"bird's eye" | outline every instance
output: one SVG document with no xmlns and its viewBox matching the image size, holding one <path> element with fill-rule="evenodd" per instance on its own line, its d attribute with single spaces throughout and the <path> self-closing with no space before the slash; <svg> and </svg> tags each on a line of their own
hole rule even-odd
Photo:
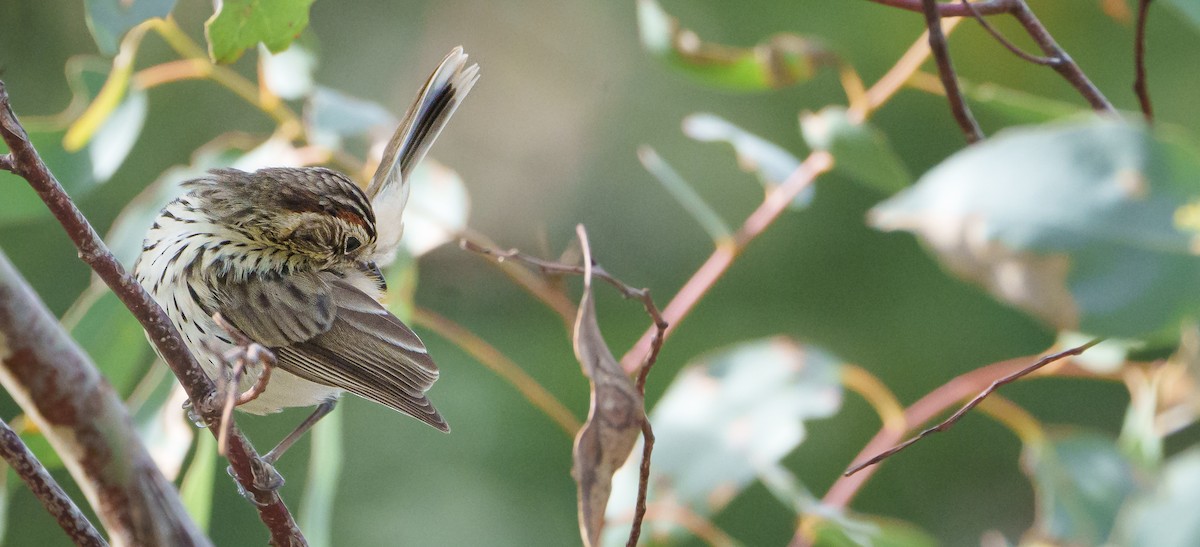
<svg viewBox="0 0 1200 547">
<path fill-rule="evenodd" d="M 350 253 L 360 248 L 362 244 L 360 240 L 353 236 L 351 236 L 346 239 L 344 247 L 344 253 Z"/>
</svg>

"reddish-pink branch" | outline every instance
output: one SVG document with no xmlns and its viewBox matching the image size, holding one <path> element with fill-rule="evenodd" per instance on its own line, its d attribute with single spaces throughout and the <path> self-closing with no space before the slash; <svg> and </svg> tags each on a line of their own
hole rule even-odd
<svg viewBox="0 0 1200 547">
<path fill-rule="evenodd" d="M 798 195 L 812 184 L 819 175 L 829 170 L 833 165 L 832 155 L 822 151 L 816 151 L 809 155 L 793 173 L 780 185 L 771 189 L 762 203 L 747 218 L 730 240 L 720 243 L 704 264 L 696 271 L 663 310 L 662 318 L 668 326 L 663 330 L 653 327 L 649 328 L 628 352 L 620 359 L 624 371 L 631 373 L 641 366 L 645 356 L 651 352 L 656 342 L 660 344 L 724 274 L 737 256 L 759 235 L 776 220 Z"/>
</svg>

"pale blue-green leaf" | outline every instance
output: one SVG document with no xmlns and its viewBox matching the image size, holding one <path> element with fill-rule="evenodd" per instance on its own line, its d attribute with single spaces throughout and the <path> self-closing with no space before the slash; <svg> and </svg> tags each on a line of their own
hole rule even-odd
<svg viewBox="0 0 1200 547">
<path fill-rule="evenodd" d="M 732 232 L 719 215 L 695 190 L 689 183 L 649 146 L 641 146 L 638 151 L 638 156 L 644 168 L 659 181 L 662 185 L 708 234 L 715 243 L 730 239 Z"/>
<path fill-rule="evenodd" d="M 1200 316 L 1200 292 L 1193 290 L 1200 281 L 1200 238 L 1193 212 L 1200 201 L 1200 156 L 1191 142 L 1160 126 L 1151 131 L 1139 123 L 1095 117 L 1081 122 L 1009 130 L 954 155 L 922 177 L 918 184 L 874 208 L 870 221 L 881 229 L 905 229 L 921 235 L 950 269 L 987 287 L 1002 300 L 1022 308 L 1058 328 L 1109 337 L 1135 338 L 1161 344 L 1176 339 L 1181 323 Z"/>
<path fill-rule="evenodd" d="M 102 124 L 88 144 L 88 152 L 93 168 L 93 175 L 98 182 L 106 182 L 121 165 L 134 145 L 143 127 L 148 107 L 146 93 L 136 89 L 131 89 L 123 101 Z"/>
<path fill-rule="evenodd" d="M 317 66 L 317 59 L 308 49 L 297 43 L 293 43 L 288 49 L 273 55 L 265 46 L 259 45 L 259 52 L 262 63 L 262 74 L 263 82 L 270 91 L 280 98 L 287 100 L 299 99 L 310 94 L 314 88 L 314 78 L 313 73 Z"/>
<path fill-rule="evenodd" d="M 739 166 L 745 171 L 756 173 L 763 184 L 769 187 L 777 186 L 786 180 L 800 165 L 799 159 L 781 147 L 747 131 L 713 114 L 701 113 L 688 116 L 683 123 L 683 132 L 693 139 L 704 142 L 726 142 L 733 147 Z M 811 201 L 815 186 L 811 186 L 795 198 L 792 207 L 801 208 L 807 206 Z"/>
<path fill-rule="evenodd" d="M 786 338 L 774 338 L 739 345 L 684 368 L 650 414 L 656 438 L 649 500 L 670 499 L 704 518 L 717 512 L 758 477 L 775 468 L 778 462 L 805 439 L 805 421 L 828 417 L 837 412 L 841 404 L 840 361 L 819 349 L 804 347 Z M 612 496 L 606 512 L 610 520 L 629 518 L 636 495 L 639 459 L 632 458 L 614 475 Z M 621 531 L 611 527 L 604 536 L 604 545 L 624 544 Z M 673 533 L 669 525 L 650 523 L 648 533 Z"/>
<path fill-rule="evenodd" d="M 86 16 L 87 24 L 101 52 L 106 56 L 116 55 L 120 41 L 127 31 L 146 20 L 153 18 L 165 18 L 172 11 L 176 0 L 85 0 Z"/>
<path fill-rule="evenodd" d="M 1200 28 L 1200 0 L 1167 0 L 1167 5 L 1172 7 L 1177 11 L 1183 15 L 1185 19 L 1195 27 Z"/>
<path fill-rule="evenodd" d="M 332 523 L 337 491 L 343 465 L 342 431 L 343 423 L 342 413 L 336 409 L 313 427 L 309 435 L 312 443 L 306 487 L 302 500 L 298 522 L 311 547 L 329 547 L 334 545 L 334 530 Z"/>
<path fill-rule="evenodd" d="M 353 97 L 342 92 L 326 87 L 316 86 L 306 104 L 304 112 L 304 120 L 311 143 L 331 149 L 342 149 L 342 141 L 351 138 L 361 138 L 369 141 L 380 140 L 373 138 L 377 135 L 385 140 L 397 124 L 397 119 L 386 109 L 376 103 Z"/>
<path fill-rule="evenodd" d="M 841 173 L 866 186 L 890 195 L 910 185 L 913 178 L 882 132 L 865 121 L 851 118 L 846 108 L 839 106 L 829 106 L 816 113 L 806 113 L 801 116 L 801 132 L 809 146 L 815 150 L 827 151 L 835 157 L 834 170 Z"/>
<path fill-rule="evenodd" d="M 1193 547 L 1200 544 L 1200 519 L 1196 519 L 1196 508 L 1200 506 L 1200 447 L 1192 447 L 1170 459 L 1162 468 L 1152 487 L 1132 499 L 1121 515 L 1114 537 L 1114 544 L 1131 547 Z"/>
<path fill-rule="evenodd" d="M 212 509 L 214 482 L 218 465 L 217 443 L 215 438 L 207 433 L 199 436 L 192 462 L 184 476 L 180 488 L 180 498 L 185 508 L 200 529 L 205 532 L 209 531 L 212 514 Z"/>
<path fill-rule="evenodd" d="M 1027 446 L 1023 458 L 1025 471 L 1031 478 L 1035 490 L 1036 502 L 1035 530 L 1039 537 L 1057 543 L 1075 545 L 1101 545 L 1107 541 L 1120 508 L 1136 487 L 1136 470 L 1131 462 L 1125 457 L 1112 439 L 1096 434 L 1078 433 L 1052 435 L 1045 443 Z"/>
</svg>

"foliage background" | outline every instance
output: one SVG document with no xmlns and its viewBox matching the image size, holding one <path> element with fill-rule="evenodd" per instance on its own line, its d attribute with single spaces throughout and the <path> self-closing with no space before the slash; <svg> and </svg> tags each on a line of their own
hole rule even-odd
<svg viewBox="0 0 1200 547">
<path fill-rule="evenodd" d="M 795 123 L 797 112 L 845 101 L 834 75 L 772 93 L 736 94 L 713 90 L 659 65 L 638 47 L 633 3 L 533 0 L 518 2 L 316 1 L 310 19 L 319 50 L 318 81 L 402 112 L 425 75 L 450 47 L 461 44 L 481 67 L 483 77 L 431 154 L 460 173 L 472 197 L 471 225 L 503 245 L 552 254 L 572 239 L 574 223 L 586 223 L 597 259 L 628 283 L 649 287 L 663 303 L 710 252 L 710 240 L 638 164 L 637 145 L 652 144 L 730 221 L 744 217 L 762 197 L 757 182 L 737 169 L 727 150 L 696 143 L 679 133 L 680 119 L 696 111 L 713 112 L 800 155 L 804 148 Z M 648 408 L 684 363 L 738 341 L 785 334 L 827 349 L 874 372 L 906 403 L 977 365 L 1040 351 L 1050 345 L 1054 334 L 973 287 L 945 275 L 908 234 L 875 232 L 862 223 L 865 211 L 884 197 L 828 174 L 809 210 L 786 215 L 752 246 L 667 344 L 647 386 Z M 421 333 L 444 371 L 431 395 L 455 429 L 448 437 L 361 400 L 345 400 L 345 467 L 333 514 L 336 545 L 565 545 L 578 543 L 569 439 L 507 384 L 436 335 Z M 911 520 L 949 545 L 974 544 L 985 530 L 996 529 L 1013 539 L 1032 524 L 1034 495 L 1018 465 L 1020 443 L 995 422 L 971 415 L 952 434 L 934 438 L 885 464 L 852 504 L 857 510 Z M 421 259 L 417 302 L 468 327 L 502 349 L 582 417 L 588 391 L 559 320 L 478 258 L 448 245 Z M 921 16 L 865 2 L 663 1 L 664 7 L 709 40 L 745 45 L 782 31 L 818 36 L 873 82 L 924 28 Z M 271 121 L 226 91 L 203 81 L 153 88 L 145 131 L 114 179 L 79 203 L 102 233 L 122 206 L 169 166 L 187 163 L 193 150 L 228 129 L 268 133 Z M 84 23 L 82 2 L 1 0 L 0 5 L 0 66 L 20 116 L 59 112 L 71 98 L 61 70 L 68 57 L 97 51 Z M 1098 86 L 1122 109 L 1137 110 L 1132 93 L 1132 27 L 1104 16 L 1097 1 L 1034 2 L 1033 9 Z M 1171 11 L 1155 9 L 1150 17 L 1150 82 L 1159 119 L 1191 128 L 1200 126 L 1196 33 Z M 55 312 L 62 313 L 86 285 L 89 275 L 54 222 L 44 219 L 0 226 L 0 244 Z M 1004 393 L 1046 422 L 1117 432 L 1128 398 L 1119 383 L 1052 379 L 1015 384 Z M 906 90 L 873 118 L 914 173 L 922 173 L 964 144 L 942 97 Z M 810 424 L 809 437 L 785 462 L 815 492 L 824 492 L 879 426 L 871 409 L 850 395 L 838 416 Z M 956 64 L 964 79 L 997 83 L 1078 104 L 1082 101 L 1056 75 L 1010 56 L 974 24 L 965 23 L 950 40 Z M 747 545 L 783 544 L 793 533 L 792 513 L 755 485 L 714 520 Z M 11 486 L 5 545 L 55 545 L 66 540 L 25 489 Z M 224 476 L 218 476 L 212 538 L 220 546 L 259 542 L 262 528 Z M 627 348 L 647 325 L 639 308 L 600 291 L 601 324 L 614 350 Z M 239 423 L 262 448 L 294 426 L 302 410 Z M 305 445 L 283 460 L 284 496 L 295 509 L 306 466 Z M 212 4 L 180 1 L 173 13 L 197 41 Z M 142 49 L 139 65 L 172 58 L 166 46 L 151 35 Z M 976 111 L 987 133 L 1017 121 L 981 108 Z M 1169 450 L 1195 441 L 1194 431 L 1171 439 Z M 13 416 L 17 406 L 0 395 L 0 414 Z M 253 77 L 253 54 L 234 66 Z M 0 194 L 31 190 L 8 183 Z"/>
</svg>

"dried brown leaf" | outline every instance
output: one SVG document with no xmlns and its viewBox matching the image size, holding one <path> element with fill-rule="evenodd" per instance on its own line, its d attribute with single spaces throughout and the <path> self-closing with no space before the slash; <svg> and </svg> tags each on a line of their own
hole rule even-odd
<svg viewBox="0 0 1200 547">
<path fill-rule="evenodd" d="M 590 380 L 591 392 L 590 407 L 587 421 L 576 437 L 573 452 L 574 463 L 572 473 L 578 485 L 578 515 L 582 539 L 586 547 L 598 545 L 604 523 L 604 514 L 611 491 L 612 476 L 630 455 L 638 436 L 645 416 L 642 397 L 609 349 L 599 329 L 592 292 L 592 274 L 590 250 L 585 233 L 581 225 L 577 230 L 583 250 L 585 267 L 584 286 L 574 331 L 574 348 L 584 373 Z"/>
</svg>

